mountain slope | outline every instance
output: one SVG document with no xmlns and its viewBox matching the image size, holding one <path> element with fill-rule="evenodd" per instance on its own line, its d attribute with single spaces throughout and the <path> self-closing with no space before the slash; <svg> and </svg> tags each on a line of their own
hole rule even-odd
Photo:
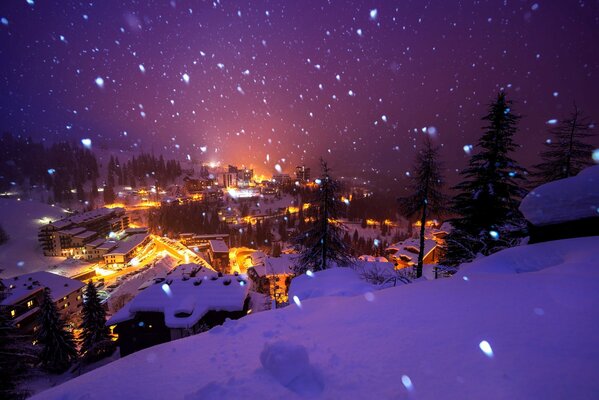
<svg viewBox="0 0 599 400">
<path fill-rule="evenodd" d="M 284 309 L 251 315 L 200 335 L 144 350 L 39 394 L 35 399 L 202 399 L 279 398 L 366 399 L 465 399 L 591 398 L 599 392 L 596 372 L 599 368 L 599 271 L 594 260 L 599 236 L 511 248 L 463 267 L 459 277 L 401 286 L 354 297 L 326 297 L 311 299 Z"/>
</svg>

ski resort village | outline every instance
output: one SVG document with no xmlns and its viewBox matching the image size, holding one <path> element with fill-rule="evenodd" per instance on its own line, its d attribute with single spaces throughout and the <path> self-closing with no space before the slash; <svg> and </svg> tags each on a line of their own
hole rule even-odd
<svg viewBox="0 0 599 400">
<path fill-rule="evenodd" d="M 561 2 L 242 1 L 197 2 L 185 0 L 76 2 L 17 0 L 0 3 L 0 131 L 0 400 L 262 399 L 599 399 L 599 97 L 599 55 L 593 49 L 599 34 L 599 4 L 595 1 Z"/>
</svg>

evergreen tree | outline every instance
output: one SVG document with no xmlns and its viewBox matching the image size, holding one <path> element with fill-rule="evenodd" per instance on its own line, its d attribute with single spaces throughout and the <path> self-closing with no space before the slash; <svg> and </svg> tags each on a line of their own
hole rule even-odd
<svg viewBox="0 0 599 400">
<path fill-rule="evenodd" d="M 482 119 L 489 122 L 476 147 L 478 151 L 471 157 L 468 167 L 460 172 L 464 180 L 454 188 L 458 193 L 453 200 L 452 209 L 459 216 L 451 220 L 453 230 L 446 238 L 445 254 L 440 264 L 451 266 L 472 260 L 479 253 L 487 255 L 514 243 L 524 226 L 524 219 L 518 210 L 519 202 L 526 192 L 523 188 L 525 169 L 518 165 L 510 156 L 517 146 L 513 140 L 519 118 L 511 111 L 511 101 L 506 100 L 505 93 L 500 92 L 496 101 L 489 106 L 489 113 Z"/>
<path fill-rule="evenodd" d="M 114 350 L 110 338 L 109 331 L 105 324 L 106 322 L 106 312 L 101 303 L 96 289 L 91 280 L 90 280 L 86 288 L 85 295 L 85 301 L 82 308 L 83 320 L 81 326 L 81 335 L 82 339 L 81 346 L 81 353 L 88 361 L 96 360 L 108 355 Z"/>
<path fill-rule="evenodd" d="M 1 224 L 0 227 L 0 245 L 8 241 L 9 237 L 9 236 L 2 226 Z"/>
<path fill-rule="evenodd" d="M 31 338 L 19 332 L 14 326 L 6 313 L 0 311 L 0 399 L 22 399 L 26 398 L 28 393 L 18 389 L 18 384 L 26 378 L 27 370 L 32 367 L 37 362 L 37 358 L 34 347 L 31 343 Z"/>
<path fill-rule="evenodd" d="M 518 209 L 519 202 L 526 192 L 523 188 L 525 182 L 524 177 L 526 170 L 517 164 L 510 155 L 517 147 L 513 139 L 519 117 L 511 111 L 512 102 L 505 99 L 505 93 L 501 92 L 494 103 L 489 106 L 489 114 L 482 118 L 488 123 L 483 134 L 476 147 L 478 151 L 470 159 L 468 166 L 459 173 L 464 179 L 454 189 L 459 193 L 453 198 L 452 210 L 460 216 L 451 220 L 454 229 L 446 238 L 446 246 L 445 253 L 440 263 L 444 265 L 451 266 L 470 261 L 478 254 L 488 255 L 502 248 L 514 244 L 524 227 L 524 220 Z"/>
<path fill-rule="evenodd" d="M 426 136 L 423 146 L 416 156 L 414 172 L 411 176 L 410 196 L 400 199 L 400 207 L 404 215 L 408 217 L 418 216 L 421 224 L 420 229 L 418 262 L 416 266 L 416 278 L 422 277 L 423 260 L 424 256 L 425 230 L 426 220 L 429 215 L 438 215 L 442 212 L 444 205 L 444 197 L 441 191 L 443 184 L 442 168 L 439 162 L 439 148 L 433 146 L 430 136 Z"/>
<path fill-rule="evenodd" d="M 565 119 L 556 127 L 551 132 L 553 136 L 551 140 L 546 142 L 546 150 L 541 153 L 542 162 L 534 166 L 534 173 L 533 175 L 536 179 L 536 185 L 577 175 L 582 169 L 593 164 L 592 159 L 593 146 L 583 141 L 593 135 L 590 131 L 591 122 L 579 112 L 578 108 L 574 104 L 574 109 L 569 118 Z"/>
<path fill-rule="evenodd" d="M 56 373 L 64 372 L 72 363 L 77 357 L 77 352 L 72 333 L 67 330 L 64 322 L 61 318 L 57 309 L 51 297 L 50 290 L 46 288 L 43 294 L 43 299 L 40 307 L 39 328 L 36 334 L 37 340 L 41 347 L 40 358 L 42 365 L 46 370 Z"/>
<path fill-rule="evenodd" d="M 308 229 L 296 238 L 295 244 L 300 253 L 295 270 L 298 275 L 308 270 L 317 271 L 327 269 L 333 265 L 344 266 L 351 264 L 350 251 L 343 239 L 344 230 L 341 224 L 336 220 L 339 208 L 338 184 L 331 175 L 327 162 L 321 159 L 321 165 L 322 173 L 320 178 L 318 196 L 318 212 L 314 221 Z"/>
</svg>

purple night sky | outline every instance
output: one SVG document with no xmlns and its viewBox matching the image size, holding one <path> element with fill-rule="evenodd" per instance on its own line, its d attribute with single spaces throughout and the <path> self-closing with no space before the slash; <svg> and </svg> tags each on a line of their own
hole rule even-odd
<svg viewBox="0 0 599 400">
<path fill-rule="evenodd" d="M 355 1 L 145 1 L 82 1 L 4 0 L 0 5 L 0 56 L 2 60 L 0 79 L 0 130 L 51 140 L 91 138 L 94 145 L 118 149 L 132 146 L 179 157 L 253 166 L 263 173 L 273 173 L 278 162 L 286 173 L 302 161 L 313 167 L 319 155 L 328 158 L 337 173 L 374 178 L 402 178 L 413 162 L 414 147 L 426 126 L 443 148 L 442 155 L 451 181 L 467 160 L 463 145 L 476 144 L 486 106 L 501 88 L 506 90 L 516 113 L 524 115 L 516 141 L 524 147 L 517 158 L 527 167 L 533 162 L 548 136 L 548 120 L 566 117 L 574 101 L 585 114 L 599 119 L 599 1 Z M 599 147 L 598 137 L 591 142 Z"/>
</svg>

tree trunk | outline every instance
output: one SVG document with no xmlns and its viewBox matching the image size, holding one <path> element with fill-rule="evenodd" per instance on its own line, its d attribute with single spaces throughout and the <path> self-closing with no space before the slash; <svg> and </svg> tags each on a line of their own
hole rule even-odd
<svg viewBox="0 0 599 400">
<path fill-rule="evenodd" d="M 420 237 L 419 239 L 420 241 L 418 260 L 416 271 L 416 278 L 420 278 L 422 276 L 423 264 L 424 253 L 425 227 L 426 222 L 427 202 L 425 198 L 423 206 L 421 218 Z"/>
</svg>

